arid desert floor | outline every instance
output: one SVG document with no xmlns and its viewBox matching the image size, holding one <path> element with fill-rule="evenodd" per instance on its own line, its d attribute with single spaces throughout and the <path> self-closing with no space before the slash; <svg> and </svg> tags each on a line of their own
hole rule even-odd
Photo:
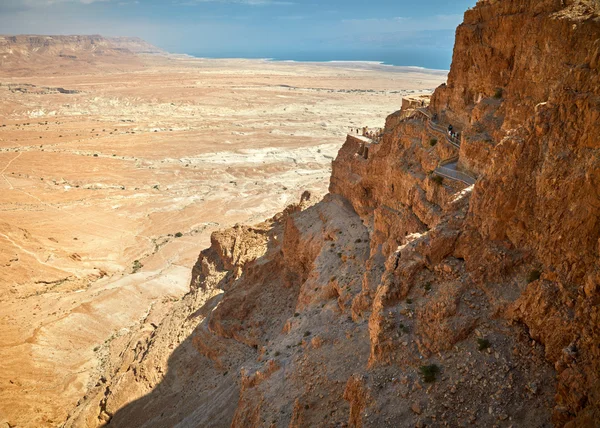
<svg viewBox="0 0 600 428">
<path fill-rule="evenodd" d="M 244 60 L 214 60 L 145 56 L 142 66 L 125 66 L 101 71 L 43 68 L 32 74 L 0 69 L 0 366 L 0 426 L 58 426 L 98 377 L 112 342 L 126 336 L 129 329 L 144 323 L 151 328 L 188 289 L 191 269 L 201 250 L 209 245 L 211 231 L 240 223 L 255 223 L 298 201 L 304 189 L 318 195 L 327 191 L 331 162 L 352 127 L 383 127 L 385 116 L 400 108 L 402 96 L 430 92 L 447 78 L 445 72 L 353 63 L 307 64 Z"/>
</svg>

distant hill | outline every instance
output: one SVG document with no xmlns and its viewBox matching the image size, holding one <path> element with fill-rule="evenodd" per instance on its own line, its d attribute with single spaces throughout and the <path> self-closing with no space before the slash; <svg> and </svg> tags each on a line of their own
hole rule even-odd
<svg viewBox="0 0 600 428">
<path fill-rule="evenodd" d="M 85 70 L 102 66 L 106 64 L 117 65 L 129 65 L 141 64 L 138 54 L 164 54 L 167 53 L 139 38 L 121 37 L 109 38 L 98 35 L 72 35 L 66 36 L 44 35 L 23 35 L 9 36 L 0 36 L 0 73 L 17 74 L 34 70 L 39 67 L 57 68 L 57 72 L 66 73 Z"/>
<path fill-rule="evenodd" d="M 130 51 L 136 54 L 166 54 L 165 51 L 153 45 L 138 37 L 112 37 L 110 38 L 106 38 L 112 45 L 119 49 L 125 49 Z"/>
</svg>

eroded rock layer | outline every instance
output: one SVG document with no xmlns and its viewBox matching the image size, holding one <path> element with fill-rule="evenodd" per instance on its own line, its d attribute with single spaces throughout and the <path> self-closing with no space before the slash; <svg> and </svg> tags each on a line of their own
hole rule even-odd
<svg viewBox="0 0 600 428">
<path fill-rule="evenodd" d="M 600 86 L 599 77 L 600 21 L 597 1 L 491 1 L 480 1 L 458 29 L 454 60 L 447 84 L 437 89 L 428 108 L 410 105 L 389 117 L 379 145 L 350 135 L 333 164 L 329 196 L 316 203 L 305 193 L 301 202 L 270 220 L 254 227 L 241 226 L 214 234 L 211 247 L 202 252 L 193 273 L 192 291 L 162 323 L 132 345 L 131 350 L 97 387 L 97 395 L 84 401 L 74 412 L 67 426 L 93 426 L 105 420 L 112 426 L 369 426 L 373 427 L 452 426 L 597 426 L 600 415 L 600 223 Z M 473 187 L 441 176 L 436 168 L 450 160 L 457 170 L 478 180 Z M 461 136 L 458 150 L 442 131 L 450 123 Z"/>
</svg>

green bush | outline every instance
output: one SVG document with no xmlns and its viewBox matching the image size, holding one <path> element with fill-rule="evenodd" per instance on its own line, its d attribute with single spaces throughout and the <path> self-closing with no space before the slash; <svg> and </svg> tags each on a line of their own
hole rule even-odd
<svg viewBox="0 0 600 428">
<path fill-rule="evenodd" d="M 139 260 L 135 260 L 132 265 L 133 273 L 135 273 L 140 270 L 143 266 Z"/>
<path fill-rule="evenodd" d="M 438 142 L 439 141 L 435 138 L 433 138 L 429 140 L 429 143 L 431 147 L 435 146 Z"/>
<path fill-rule="evenodd" d="M 440 185 L 443 183 L 443 177 L 442 177 L 438 175 L 434 175 L 432 178 L 432 181 L 437 184 Z"/>
<path fill-rule="evenodd" d="M 434 364 L 430 364 L 432 365 L 421 366 L 419 369 L 420 373 L 423 378 L 424 382 L 428 383 L 432 383 L 436 380 L 436 376 L 439 372 L 439 367 Z"/>
<path fill-rule="evenodd" d="M 477 341 L 479 350 L 482 351 L 489 348 L 491 345 L 490 341 L 486 339 L 482 338 L 478 338 Z"/>
<path fill-rule="evenodd" d="M 180 232 L 177 232 L 175 235 L 176 238 L 179 238 L 183 236 L 184 235 Z"/>
<path fill-rule="evenodd" d="M 530 272 L 527 277 L 527 282 L 530 283 L 536 281 L 541 278 L 541 273 L 539 270 L 535 269 Z"/>
<path fill-rule="evenodd" d="M 501 99 L 503 96 L 503 89 L 501 88 L 497 88 L 495 91 L 494 96 L 492 96 L 496 99 Z"/>
</svg>

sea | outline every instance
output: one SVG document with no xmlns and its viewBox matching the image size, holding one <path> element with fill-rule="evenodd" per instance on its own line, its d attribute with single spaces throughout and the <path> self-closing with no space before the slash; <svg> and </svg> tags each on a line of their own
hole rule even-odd
<svg viewBox="0 0 600 428">
<path fill-rule="evenodd" d="M 221 52 L 216 54 L 193 52 L 187 54 L 194 57 L 222 59 L 227 58 L 260 59 L 265 59 L 273 61 L 302 62 L 366 62 L 392 66 L 415 67 L 438 70 L 449 70 L 452 54 L 452 50 L 442 50 L 404 49 L 395 51 L 351 51 L 343 52 L 339 51 L 333 52 L 296 52 L 292 53 L 270 52 L 250 53 L 241 51 L 237 52 Z"/>
</svg>

